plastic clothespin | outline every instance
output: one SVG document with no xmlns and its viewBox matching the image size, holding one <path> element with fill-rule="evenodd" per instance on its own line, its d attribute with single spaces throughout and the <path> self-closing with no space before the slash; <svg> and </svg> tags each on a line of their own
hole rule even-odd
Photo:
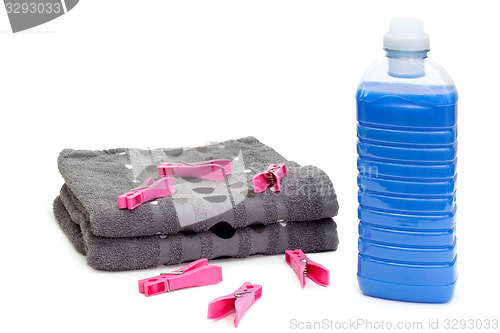
<svg viewBox="0 0 500 333">
<path fill-rule="evenodd" d="M 155 183 L 152 177 L 148 177 L 139 187 L 133 189 L 125 194 L 118 196 L 118 205 L 120 209 L 129 208 L 127 209 L 132 210 L 144 203 L 155 199 L 171 195 L 175 192 L 175 184 L 174 179 L 169 177 L 158 179 Z"/>
<path fill-rule="evenodd" d="M 159 177 L 191 177 L 200 178 L 208 180 L 221 181 L 225 181 L 228 174 L 231 174 L 231 160 L 217 159 L 203 162 L 193 162 L 195 163 L 177 162 L 172 163 L 166 162 L 162 162 L 160 166 L 157 167 Z"/>
<path fill-rule="evenodd" d="M 222 281 L 222 270 L 221 266 L 213 265 L 208 265 L 208 259 L 199 259 L 182 268 L 169 273 L 161 273 L 160 275 L 144 279 L 138 281 L 139 287 L 139 292 L 143 294 L 147 297 L 169 292 L 175 290 L 183 288 L 202 286 L 215 284 Z"/>
<path fill-rule="evenodd" d="M 300 248 L 294 251 L 288 250 L 285 251 L 285 259 L 288 264 L 292 267 L 297 275 L 300 281 L 302 288 L 304 288 L 305 284 L 305 277 L 307 276 L 316 283 L 320 285 L 325 287 L 330 284 L 330 277 L 329 270 L 323 266 L 310 260 L 303 252 Z"/>
<path fill-rule="evenodd" d="M 274 189 L 277 191 L 280 191 L 280 183 L 282 178 L 287 174 L 286 165 L 283 163 L 279 164 L 270 164 L 266 171 L 261 173 L 256 174 L 252 179 L 253 187 L 255 193 L 259 193 L 263 192 L 270 186 L 274 185 Z"/>
<path fill-rule="evenodd" d="M 257 284 L 253 284 L 249 282 L 245 282 L 242 286 L 232 293 L 215 299 L 209 303 L 208 310 L 208 319 L 220 319 L 235 311 L 234 325 L 237 327 L 242 317 L 251 305 L 261 298 L 262 294 L 262 286 Z"/>
</svg>

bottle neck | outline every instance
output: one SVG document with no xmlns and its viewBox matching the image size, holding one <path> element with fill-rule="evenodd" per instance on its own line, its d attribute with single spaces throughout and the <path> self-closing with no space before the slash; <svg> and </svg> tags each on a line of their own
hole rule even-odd
<svg viewBox="0 0 500 333">
<path fill-rule="evenodd" d="M 427 57 L 427 54 L 429 50 L 409 51 L 403 51 L 397 50 L 385 49 L 387 58 L 418 58 L 423 59 Z"/>
<path fill-rule="evenodd" d="M 386 55 L 388 58 L 389 65 L 388 70 L 388 74 L 391 76 L 401 78 L 417 78 L 425 76 L 425 58 L 427 58 L 427 54 L 428 50 L 412 51 L 402 51 L 386 49 Z"/>
</svg>

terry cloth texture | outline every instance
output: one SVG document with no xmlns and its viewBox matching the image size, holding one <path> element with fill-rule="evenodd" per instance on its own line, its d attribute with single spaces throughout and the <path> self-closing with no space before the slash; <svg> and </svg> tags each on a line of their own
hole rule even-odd
<svg viewBox="0 0 500 333">
<path fill-rule="evenodd" d="M 302 166 L 292 161 L 288 161 L 274 150 L 252 137 L 248 137 L 200 147 L 189 148 L 142 150 L 138 149 L 115 149 L 103 151 L 75 150 L 67 149 L 62 151 L 58 160 L 59 169 L 65 181 L 60 193 L 54 202 L 54 213 L 60 226 L 79 252 L 86 255 L 90 266 L 105 270 L 123 270 L 147 268 L 163 264 L 175 264 L 200 258 L 243 257 L 255 254 L 277 254 L 289 249 L 301 248 L 305 252 L 335 250 L 338 243 L 336 224 L 331 218 L 337 214 L 338 208 L 335 191 L 329 177 L 321 170 L 312 166 Z M 232 172 L 224 183 L 196 178 L 175 178 L 176 192 L 169 196 L 145 203 L 133 210 L 118 208 L 117 197 L 135 187 L 148 177 L 158 178 L 156 167 L 162 162 L 199 162 L 214 159 L 231 159 Z M 264 171 L 271 163 L 286 163 L 288 173 L 282 180 L 280 193 L 268 188 L 264 193 L 253 193 L 251 178 L 257 173 Z"/>
</svg>

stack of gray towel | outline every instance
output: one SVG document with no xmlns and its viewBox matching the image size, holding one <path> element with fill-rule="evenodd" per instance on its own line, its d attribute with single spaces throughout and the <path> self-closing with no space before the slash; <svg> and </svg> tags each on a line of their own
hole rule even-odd
<svg viewBox="0 0 500 333">
<path fill-rule="evenodd" d="M 302 166 L 285 158 L 253 137 L 247 137 L 193 148 L 159 149 L 116 149 L 101 151 L 77 150 L 66 149 L 61 152 L 58 161 L 59 170 L 65 182 L 53 205 L 55 216 L 62 229 L 78 251 L 86 256 L 89 265 L 98 269 L 112 271 L 139 269 L 191 261 L 201 258 L 245 257 L 256 254 L 271 255 L 281 253 L 288 249 L 300 248 L 306 253 L 321 251 L 336 250 L 338 243 L 336 225 L 332 218 L 339 211 L 334 188 L 328 176 L 321 170 L 312 166 Z M 118 208 L 117 197 L 140 185 L 148 176 L 157 179 L 157 166 L 162 162 L 199 162 L 213 159 L 231 159 L 232 172 L 226 182 L 191 178 L 175 178 L 176 192 L 170 196 L 147 202 L 132 210 Z M 285 163 L 288 174 L 282 179 L 280 192 L 275 191 L 272 186 L 262 193 L 254 193 L 251 179 L 257 173 L 265 171 L 269 164 Z"/>
</svg>

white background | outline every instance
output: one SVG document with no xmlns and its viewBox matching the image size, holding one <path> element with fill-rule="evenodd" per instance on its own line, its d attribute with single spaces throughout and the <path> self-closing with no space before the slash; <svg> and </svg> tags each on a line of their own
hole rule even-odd
<svg viewBox="0 0 500 333">
<path fill-rule="evenodd" d="M 213 323 L 205 318 L 209 300 L 237 289 L 246 280 L 263 285 L 263 296 L 242 319 L 238 331 L 284 332 L 290 330 L 290 320 L 315 321 L 326 319 L 341 323 L 363 318 L 374 322 L 421 321 L 426 329 L 429 319 L 438 320 L 442 329 L 445 319 L 498 319 L 498 184 L 498 158 L 500 21 L 495 1 L 216 1 L 174 1 L 82 0 L 71 12 L 51 22 L 22 33 L 12 34 L 4 8 L 0 7 L 1 201 L 1 269 L 2 331 L 103 332 L 232 331 L 233 315 Z M 63 181 L 57 171 L 56 158 L 62 148 L 101 149 L 120 147 L 153 148 L 197 145 L 252 135 L 299 163 L 317 165 L 329 174 L 338 192 L 340 211 L 337 220 L 340 240 L 338 251 L 309 256 L 331 269 L 331 286 L 323 289 L 309 280 L 304 291 L 282 256 L 217 261 L 223 266 L 224 281 L 218 285 L 181 290 L 147 299 L 137 291 L 137 280 L 158 274 L 166 268 L 116 273 L 100 272 L 87 266 L 85 258 L 76 252 L 57 225 L 50 209 Z M 357 257 L 355 91 L 362 74 L 371 63 L 383 56 L 382 35 L 388 28 L 388 19 L 397 16 L 415 16 L 423 19 L 431 40 L 431 57 L 448 70 L 459 90 L 459 174 L 458 211 L 459 280 L 454 298 L 448 304 L 412 304 L 371 298 L 361 295 L 356 282 Z"/>
</svg>

